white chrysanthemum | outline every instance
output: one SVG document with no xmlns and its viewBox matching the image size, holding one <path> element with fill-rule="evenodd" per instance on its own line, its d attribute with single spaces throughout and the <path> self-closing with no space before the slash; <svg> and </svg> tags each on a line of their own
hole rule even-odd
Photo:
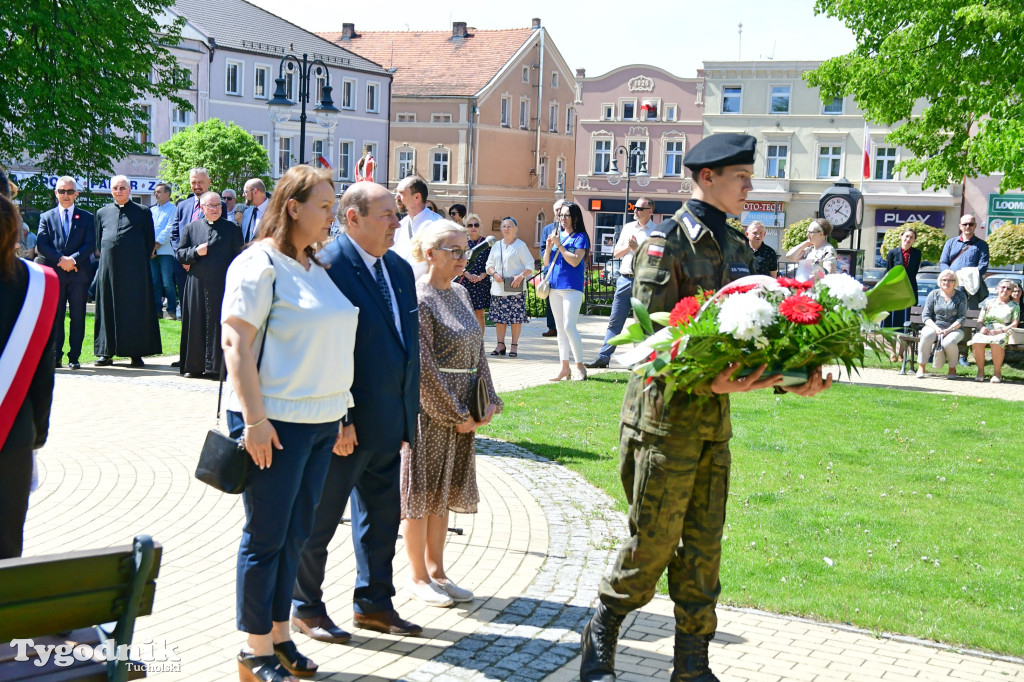
<svg viewBox="0 0 1024 682">
<path fill-rule="evenodd" d="M 773 320 L 775 311 L 772 305 L 752 291 L 746 293 L 729 296 L 722 302 L 718 315 L 719 331 L 725 334 L 731 334 L 735 339 L 748 340 L 762 336 L 762 329 L 771 324 Z"/>
<path fill-rule="evenodd" d="M 865 308 L 868 302 L 867 297 L 860 282 L 846 274 L 838 273 L 825 275 L 820 283 L 827 288 L 831 296 L 839 300 L 847 307 L 853 310 L 861 310 Z"/>
</svg>

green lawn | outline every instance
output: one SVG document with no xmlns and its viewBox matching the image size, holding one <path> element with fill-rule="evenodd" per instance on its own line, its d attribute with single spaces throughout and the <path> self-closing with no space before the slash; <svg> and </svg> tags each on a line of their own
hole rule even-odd
<svg viewBox="0 0 1024 682">
<path fill-rule="evenodd" d="M 181 322 L 165 319 L 159 319 L 163 355 L 178 355 L 180 346 Z M 84 339 L 79 363 L 85 364 L 95 362 L 95 356 L 93 351 L 94 327 L 94 313 L 87 313 L 86 318 Z M 65 337 L 63 354 L 63 361 L 67 363 L 67 353 L 70 335 L 69 328 L 70 322 L 67 314 L 64 321 Z"/>
<path fill-rule="evenodd" d="M 1016 655 L 1024 655 L 1024 565 L 1019 546 L 1024 533 L 1019 436 L 1020 407 L 1017 403 L 841 385 L 811 399 L 760 392 L 733 398 L 733 465 L 722 571 L 723 603 L 807 616 Z M 570 467 L 625 505 L 617 472 L 618 413 L 626 374 L 604 374 L 587 381 L 532 388 L 504 395 L 505 413 L 481 433 L 513 442 Z"/>
</svg>

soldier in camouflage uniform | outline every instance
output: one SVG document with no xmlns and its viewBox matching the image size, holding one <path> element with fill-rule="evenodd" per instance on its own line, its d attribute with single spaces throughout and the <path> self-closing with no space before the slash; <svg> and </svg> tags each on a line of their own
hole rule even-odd
<svg viewBox="0 0 1024 682">
<path fill-rule="evenodd" d="M 673 681 L 718 682 L 708 665 L 708 645 L 717 628 L 715 608 L 720 591 L 719 570 L 731 455 L 727 444 L 732 435 L 728 394 L 775 386 L 780 377 L 762 379 L 763 366 L 746 378 L 731 379 L 736 366 L 729 367 L 708 384 L 694 389 L 694 395 L 679 391 L 666 406 L 660 381 L 645 388 L 642 376 L 632 375 L 624 397 L 620 438 L 621 476 L 629 505 L 630 538 L 621 550 L 613 570 L 601 583 L 599 606 L 582 635 L 581 681 L 603 682 L 615 681 L 614 658 L 620 624 L 628 613 L 650 602 L 660 577 L 667 567 L 669 592 L 675 604 L 676 631 Z M 748 135 L 722 134 L 709 136 L 691 149 L 683 162 L 694 173 L 694 199 L 656 228 L 634 258 L 634 295 L 651 311 L 670 311 L 679 300 L 703 290 L 715 290 L 752 272 L 752 254 L 744 236 L 726 225 L 726 213 L 739 214 L 750 188 L 756 139 Z M 832 384 L 816 371 L 805 385 L 783 389 L 811 396 Z"/>
</svg>

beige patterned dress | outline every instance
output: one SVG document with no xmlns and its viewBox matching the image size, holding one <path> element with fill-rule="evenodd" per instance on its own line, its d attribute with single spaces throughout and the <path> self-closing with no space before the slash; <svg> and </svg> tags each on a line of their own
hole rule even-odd
<svg viewBox="0 0 1024 682">
<path fill-rule="evenodd" d="M 416 284 L 419 312 L 421 375 L 421 405 L 415 447 L 403 449 L 401 468 L 401 505 L 403 518 L 423 518 L 428 514 L 442 517 L 448 510 L 460 513 L 476 513 L 479 499 L 475 468 L 475 432 L 457 433 L 454 427 L 469 418 L 468 403 L 478 377 L 485 382 L 498 414 L 504 405 L 495 392 L 483 347 L 483 335 L 473 311 L 469 295 L 461 285 L 453 283 L 450 289 L 438 290 L 431 286 L 427 278 L 421 278 Z M 477 373 L 445 373 L 440 368 L 457 369 L 477 368 Z"/>
</svg>

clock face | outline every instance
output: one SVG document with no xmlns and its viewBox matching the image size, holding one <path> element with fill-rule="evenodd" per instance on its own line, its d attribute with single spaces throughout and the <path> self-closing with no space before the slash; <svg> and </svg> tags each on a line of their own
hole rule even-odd
<svg viewBox="0 0 1024 682">
<path fill-rule="evenodd" d="M 823 216 L 831 222 L 836 227 L 845 225 L 850 219 L 853 211 L 849 200 L 844 197 L 837 196 L 831 198 L 826 201 L 823 207 Z"/>
</svg>

